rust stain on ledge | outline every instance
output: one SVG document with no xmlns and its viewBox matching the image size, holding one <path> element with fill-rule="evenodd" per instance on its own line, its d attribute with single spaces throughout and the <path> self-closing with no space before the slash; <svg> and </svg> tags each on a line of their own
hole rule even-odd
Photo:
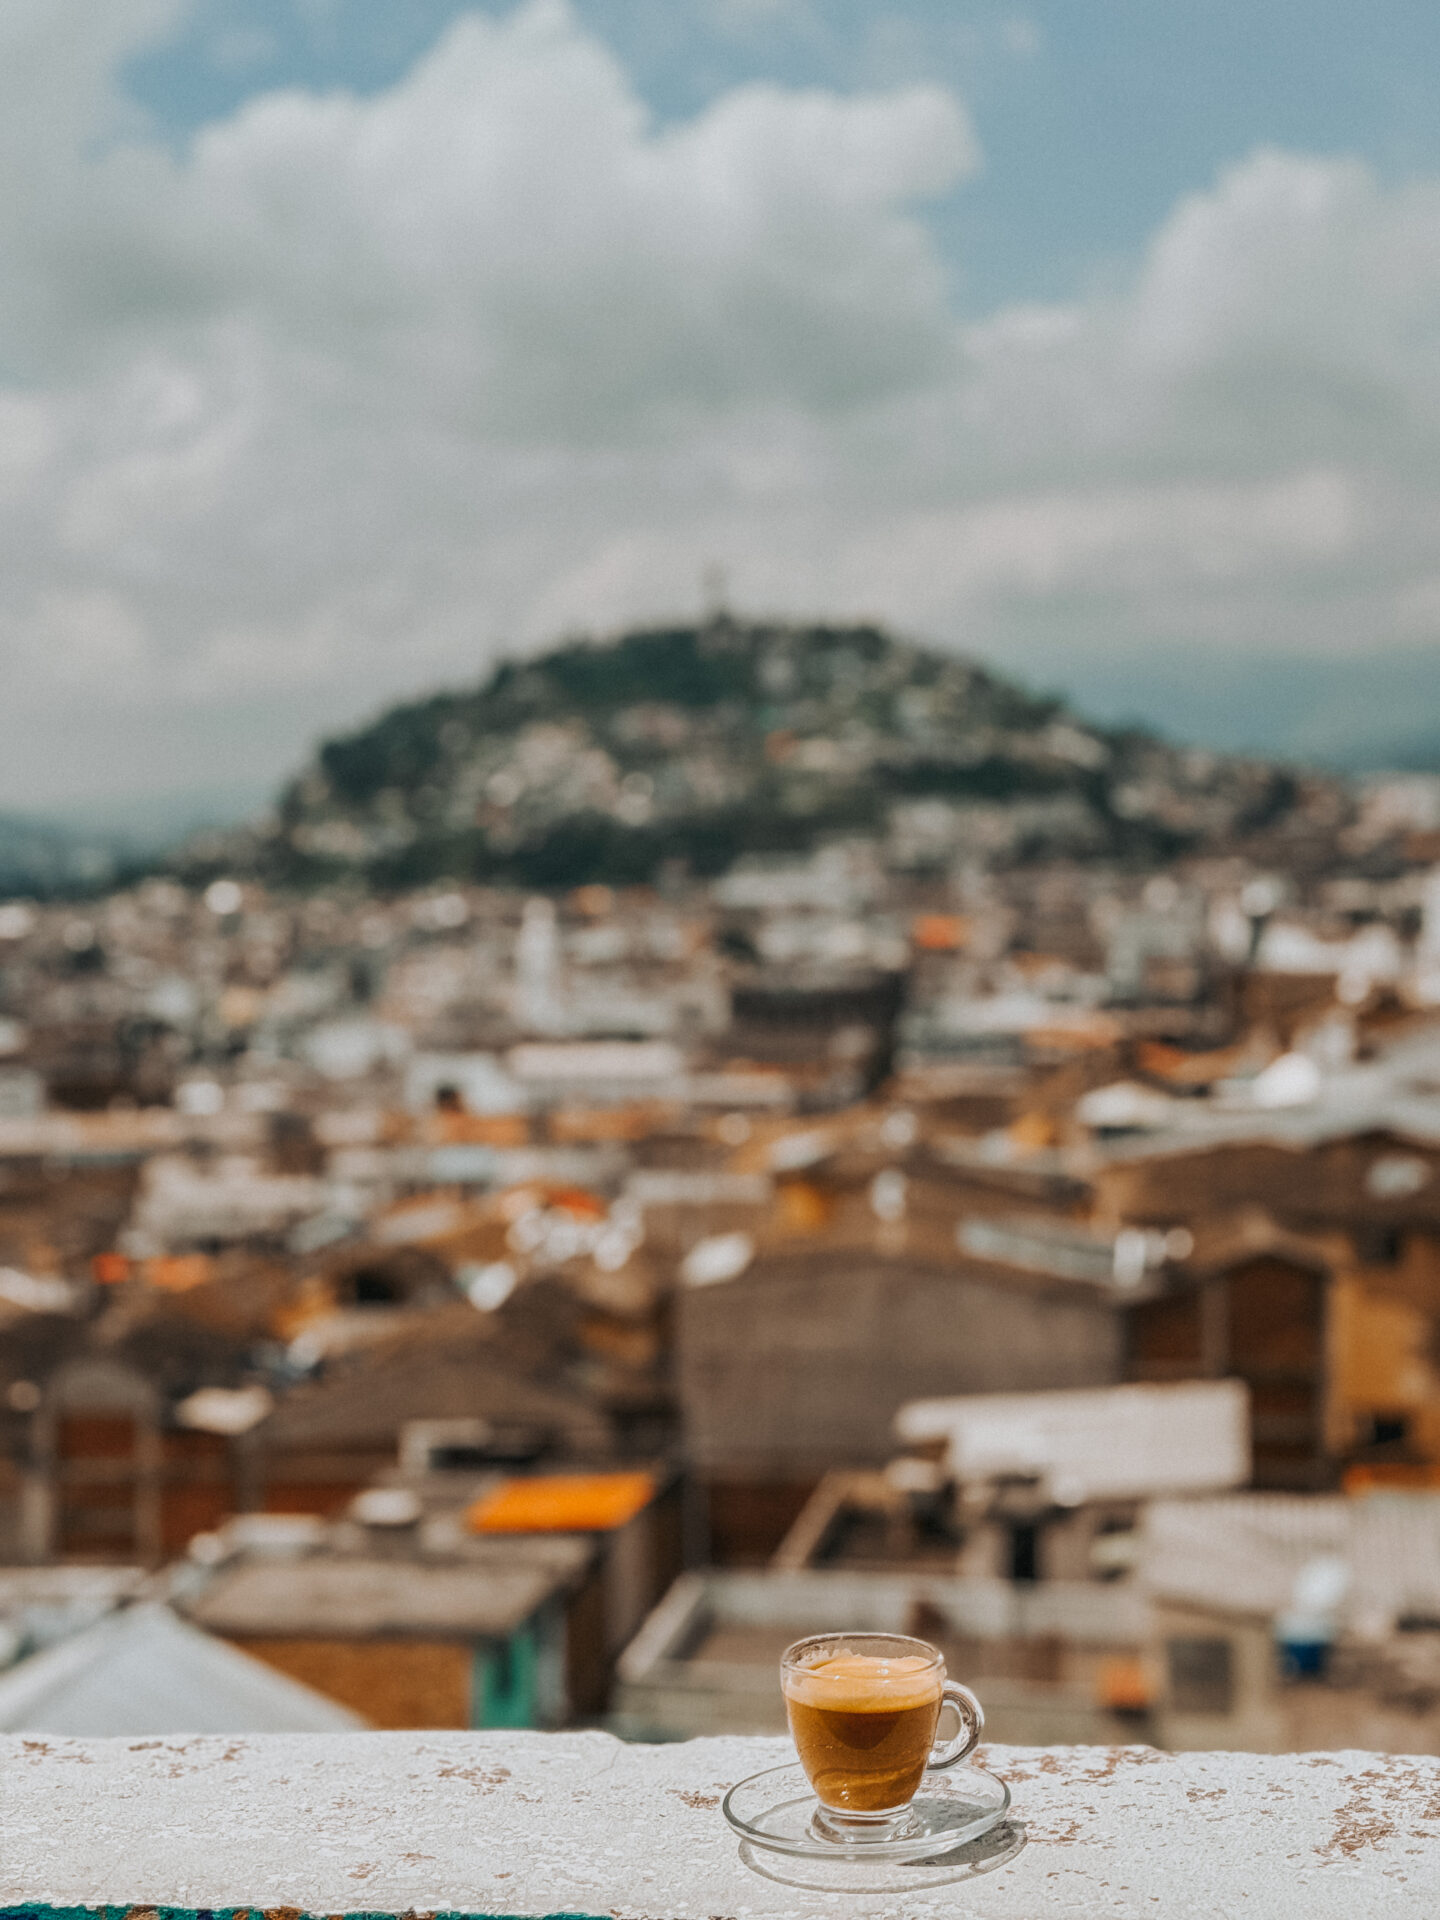
<svg viewBox="0 0 1440 1920">
<path fill-rule="evenodd" d="M 1039 1844 L 1071 1845 L 1079 1841 L 1083 1837 L 1084 1829 L 1081 1820 L 1075 1819 L 1064 1824 L 1048 1827 L 1033 1826 L 1029 1828 L 1029 1839 Z"/>
<path fill-rule="evenodd" d="M 1375 1787 L 1398 1785 L 1378 1769 L 1348 1780 L 1351 1795 L 1335 1809 L 1333 1830 L 1327 1842 L 1314 1850 L 1322 1858 L 1332 1858 L 1336 1855 L 1351 1858 L 1368 1848 L 1379 1849 L 1397 1833 L 1397 1820 L 1375 1802 Z"/>
<path fill-rule="evenodd" d="M 484 1768 L 448 1765 L 435 1768 L 435 1777 L 439 1779 L 459 1779 L 473 1785 L 479 1792 L 492 1792 L 510 1781 L 512 1774 L 509 1768 L 502 1766 Z"/>
</svg>

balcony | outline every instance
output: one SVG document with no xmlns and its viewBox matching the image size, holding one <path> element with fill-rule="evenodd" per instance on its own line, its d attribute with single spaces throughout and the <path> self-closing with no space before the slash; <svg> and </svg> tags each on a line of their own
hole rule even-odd
<svg viewBox="0 0 1440 1920">
<path fill-rule="evenodd" d="M 623 1745 L 604 1733 L 490 1733 L 81 1740 L 13 1738 L 0 1741 L 0 1914 L 46 1920 L 84 1908 L 216 1916 L 261 1908 L 317 1915 L 595 1916 L 597 1920 L 815 1920 L 852 1915 L 887 1920 L 1223 1920 L 1242 1915 L 1259 1920 L 1430 1920 L 1440 1909 L 1440 1760 L 1347 1753 L 1281 1756 L 1159 1753 L 1147 1748 L 989 1748 L 988 1764 L 1011 1783 L 1016 1843 L 1001 1864 L 883 1895 L 824 1893 L 776 1883 L 746 1868 L 718 1809 L 722 1794 L 738 1778 L 789 1756 L 784 1740 L 728 1737 L 657 1747 Z"/>
</svg>

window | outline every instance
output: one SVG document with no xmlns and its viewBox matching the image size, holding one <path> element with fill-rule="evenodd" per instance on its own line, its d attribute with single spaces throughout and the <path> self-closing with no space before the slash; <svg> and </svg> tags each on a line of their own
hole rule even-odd
<svg viewBox="0 0 1440 1920">
<path fill-rule="evenodd" d="M 1403 1253 L 1404 1234 L 1397 1227 L 1373 1224 L 1363 1224 L 1354 1230 L 1353 1237 L 1357 1257 L 1364 1264 L 1370 1266 L 1393 1266 L 1399 1262 Z"/>
<path fill-rule="evenodd" d="M 1222 1715 L 1232 1712 L 1234 1693 L 1232 1642 L 1220 1636 L 1194 1637 L 1171 1637 L 1165 1642 L 1169 1682 L 1169 1704 L 1173 1712 Z"/>
<path fill-rule="evenodd" d="M 1360 1439 L 1362 1446 L 1390 1446 L 1402 1444 L 1409 1439 L 1410 1419 L 1406 1413 L 1385 1412 L 1371 1414 L 1362 1421 Z"/>
<path fill-rule="evenodd" d="M 1010 1525 L 1009 1552 L 1009 1577 L 1013 1582 L 1035 1583 L 1040 1578 L 1039 1561 L 1040 1557 L 1039 1526 L 1031 1522 L 1015 1522 Z"/>
</svg>

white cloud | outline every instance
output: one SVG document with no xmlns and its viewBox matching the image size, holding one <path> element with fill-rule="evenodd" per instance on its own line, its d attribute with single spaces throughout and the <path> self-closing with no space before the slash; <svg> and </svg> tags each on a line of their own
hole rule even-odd
<svg viewBox="0 0 1440 1920">
<path fill-rule="evenodd" d="M 0 359 L 26 386 L 0 398 L 0 484 L 17 502 L 0 527 L 0 630 L 28 658 L 30 699 L 41 704 L 46 668 L 61 689 L 109 664 L 117 676 L 105 695 L 142 727 L 141 710 L 296 683 L 331 684 L 338 713 L 421 674 L 475 671 L 475 633 L 525 632 L 556 571 L 556 550 L 647 507 L 656 487 L 715 493 L 706 436 L 778 410 L 831 419 L 952 376 L 959 354 L 939 268 L 914 208 L 974 167 L 974 138 L 960 104 L 934 87 L 856 98 L 747 86 L 682 126 L 652 126 L 616 61 L 556 0 L 534 0 L 504 21 L 466 15 L 396 86 L 373 97 L 262 94 L 175 157 L 115 113 L 105 83 L 126 44 L 168 19 L 156 0 L 74 70 L 56 57 L 78 23 L 58 13 L 52 43 L 36 11 L 7 21 L 8 49 L 56 102 L 53 132 L 3 156 L 13 185 L 0 214 Z M 94 608 L 129 606 L 148 644 L 105 654 Z M 10 767 L 22 769 L 33 726 L 12 706 Z"/>
<path fill-rule="evenodd" d="M 463 412 L 471 428 L 524 434 L 631 428 L 648 413 L 774 395 L 820 404 L 868 397 L 942 367 L 951 344 L 940 275 L 911 203 L 949 188 L 976 160 L 964 111 L 937 87 L 855 100 L 755 86 L 735 90 L 690 124 L 653 129 L 615 61 L 558 0 L 533 0 L 504 22 L 464 15 L 403 81 L 375 98 L 282 91 L 256 97 L 228 121 L 202 131 L 183 164 L 136 140 L 88 168 L 83 204 L 72 218 L 37 209 L 29 218 L 34 330 L 12 309 L 11 333 L 31 367 L 130 351 L 137 331 L 194 350 L 196 330 L 245 316 L 302 378 L 402 379 L 407 403 Z"/>
<path fill-rule="evenodd" d="M 612 55 L 553 0 L 536 0 L 502 21 L 466 15 L 401 82 L 373 96 L 266 93 L 173 156 L 116 106 L 112 73 L 125 51 L 177 15 L 163 0 L 110 0 L 101 34 L 84 0 L 16 0 L 0 23 L 0 364 L 16 376 L 0 393 L 0 639 L 18 664 L 0 726 L 1 800 L 51 800 L 69 785 L 220 778 L 290 759 L 308 730 L 425 683 L 474 677 L 497 646 L 694 606 L 705 564 L 723 562 L 742 605 L 877 614 L 1001 653 L 1058 626 L 1090 646 L 1202 635 L 1336 646 L 1418 633 L 1432 617 L 1440 477 L 1440 182 L 1384 188 L 1359 163 L 1262 152 L 1173 209 L 1129 283 L 1062 307 L 1009 310 L 962 329 L 920 208 L 979 164 L 963 106 L 934 87 L 852 97 L 745 86 L 681 125 L 654 125 Z M 102 711 L 114 741 L 101 782 L 94 745 Z"/>
<path fill-rule="evenodd" d="M 1119 295 L 1068 308 L 1003 313 L 972 333 L 971 346 L 982 375 L 973 400 L 1027 451 L 1036 440 L 1053 461 L 1055 445 L 1079 445 L 1091 456 L 1132 459 L 1152 449 L 1169 460 L 1273 469 L 1286 459 L 1402 457 L 1411 444 L 1431 468 L 1440 413 L 1440 182 L 1422 180 L 1385 191 L 1362 164 L 1261 151 L 1227 173 L 1212 190 L 1183 199 L 1157 234 L 1133 284 Z"/>
</svg>

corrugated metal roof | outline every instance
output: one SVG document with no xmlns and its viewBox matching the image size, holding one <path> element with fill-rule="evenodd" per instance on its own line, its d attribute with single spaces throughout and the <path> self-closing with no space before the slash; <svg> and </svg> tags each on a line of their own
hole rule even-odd
<svg viewBox="0 0 1440 1920">
<path fill-rule="evenodd" d="M 352 1730 L 366 1723 L 335 1702 L 183 1622 L 165 1605 L 147 1604 L 127 1608 L 18 1665 L 0 1678 L 0 1731 L 93 1737 L 195 1733 L 327 1732 Z"/>
<path fill-rule="evenodd" d="M 944 1439 L 948 1467 L 958 1480 L 973 1481 L 1013 1475 L 1036 1476 L 1060 1504 L 1075 1505 L 1096 1498 L 1124 1498 L 1187 1490 L 1217 1490 L 1242 1484 L 1250 1474 L 1248 1394 L 1239 1381 L 1213 1381 L 1166 1385 L 976 1395 L 911 1402 L 898 1412 L 894 1426 L 901 1439 L 912 1445 Z"/>
</svg>

